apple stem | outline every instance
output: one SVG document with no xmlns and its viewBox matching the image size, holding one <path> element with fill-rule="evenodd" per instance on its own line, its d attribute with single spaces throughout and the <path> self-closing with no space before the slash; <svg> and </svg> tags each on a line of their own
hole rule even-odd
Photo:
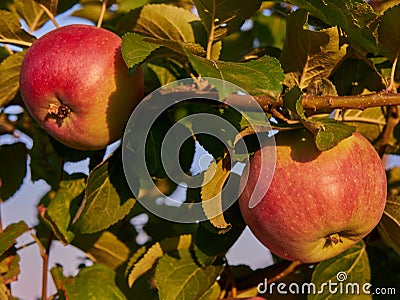
<svg viewBox="0 0 400 300">
<path fill-rule="evenodd" d="M 337 233 L 333 233 L 335 234 L 330 234 L 330 235 L 326 237 L 327 242 L 331 244 L 331 245 L 333 244 L 335 245 L 339 243 L 343 243 L 343 242 L 339 234 Z"/>
<path fill-rule="evenodd" d="M 56 104 L 50 104 L 48 110 L 48 114 L 53 117 L 54 117 L 58 120 L 60 125 L 66 117 L 68 117 L 71 111 L 71 110 L 67 105 L 63 104 L 58 105 Z"/>
<path fill-rule="evenodd" d="M 98 20 L 97 27 L 100 28 L 102 24 L 104 17 L 107 5 L 108 0 L 103 0 L 102 3 L 101 12 Z"/>
</svg>

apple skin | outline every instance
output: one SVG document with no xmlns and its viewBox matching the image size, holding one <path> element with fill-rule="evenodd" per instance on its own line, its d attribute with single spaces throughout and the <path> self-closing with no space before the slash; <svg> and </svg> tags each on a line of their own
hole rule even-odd
<svg viewBox="0 0 400 300">
<path fill-rule="evenodd" d="M 335 256 L 349 248 L 371 232 L 380 220 L 385 206 L 387 189 L 385 170 L 381 160 L 368 140 L 358 133 L 353 134 L 328 151 L 320 152 L 315 146 L 310 134 L 304 130 L 299 132 L 277 133 L 276 138 L 276 166 L 269 189 L 260 171 L 262 150 L 266 156 L 270 149 L 262 148 L 253 155 L 246 167 L 249 172 L 248 180 L 242 177 L 240 185 L 243 190 L 238 201 L 244 220 L 256 237 L 273 253 L 285 259 L 305 263 L 319 262 Z M 248 206 L 252 193 L 260 196 L 260 202 L 252 208 Z M 261 181 L 255 190 L 257 178 Z"/>
<path fill-rule="evenodd" d="M 20 91 L 27 109 L 34 119 L 52 136 L 57 140 L 70 147 L 81 150 L 95 150 L 102 149 L 122 136 L 125 125 L 131 113 L 137 104 L 143 97 L 144 80 L 142 71 L 139 67 L 131 77 L 128 73 L 128 69 L 123 60 L 121 52 L 121 37 L 107 30 L 87 25 L 68 25 L 49 32 L 34 42 L 25 55 L 21 68 L 20 77 Z"/>
</svg>

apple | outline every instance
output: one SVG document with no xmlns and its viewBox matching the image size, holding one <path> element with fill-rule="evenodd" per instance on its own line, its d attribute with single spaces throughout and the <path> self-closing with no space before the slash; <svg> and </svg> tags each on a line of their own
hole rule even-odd
<svg viewBox="0 0 400 300">
<path fill-rule="evenodd" d="M 122 136 L 125 125 L 131 113 L 143 96 L 143 71 L 139 67 L 131 77 L 121 55 L 121 38 L 110 31 L 92 26 L 75 24 L 62 27 L 49 32 L 34 42 L 25 55 L 21 68 L 20 77 L 20 91 L 27 109 L 34 119 L 52 136 L 57 140 L 70 147 L 82 150 L 95 150 L 102 149 Z"/>
<path fill-rule="evenodd" d="M 256 151 L 246 166 L 249 175 L 247 179 L 242 176 L 240 184 L 243 191 L 239 198 L 239 204 L 244 220 L 256 237 L 273 253 L 285 259 L 305 263 L 314 263 L 334 257 L 349 248 L 371 232 L 381 218 L 385 206 L 387 185 L 384 167 L 380 158 L 368 140 L 357 132 L 340 142 L 332 149 L 322 152 L 317 149 L 309 132 L 304 130 L 295 132 L 284 132 L 276 134 L 276 167 L 269 188 L 264 174 L 260 174 L 260 165 L 269 163 L 267 154 L 271 150 L 266 147 Z M 254 206 L 249 202 L 253 196 L 261 200 Z"/>
</svg>

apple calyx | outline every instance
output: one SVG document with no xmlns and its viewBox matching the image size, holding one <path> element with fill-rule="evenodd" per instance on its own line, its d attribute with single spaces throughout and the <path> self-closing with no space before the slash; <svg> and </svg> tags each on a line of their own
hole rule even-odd
<svg viewBox="0 0 400 300">
<path fill-rule="evenodd" d="M 66 105 L 62 103 L 60 104 L 54 104 L 50 103 L 48 109 L 48 116 L 56 119 L 59 126 L 63 123 L 64 119 L 68 117 L 71 112 L 71 109 Z"/>
<path fill-rule="evenodd" d="M 343 242 L 339 234 L 337 233 L 333 233 L 335 234 L 330 234 L 330 235 L 326 237 L 327 244 L 333 245 L 331 244 L 335 245 L 339 243 L 343 243 Z"/>
</svg>

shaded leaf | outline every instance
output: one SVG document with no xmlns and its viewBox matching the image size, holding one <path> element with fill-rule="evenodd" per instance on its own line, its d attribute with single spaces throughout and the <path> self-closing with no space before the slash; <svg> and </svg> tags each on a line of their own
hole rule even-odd
<svg viewBox="0 0 400 300">
<path fill-rule="evenodd" d="M 50 270 L 57 289 L 59 293 L 69 300 L 92 299 L 123 300 L 127 299 L 121 291 L 120 291 L 115 282 L 115 272 L 103 265 L 99 264 L 95 264 L 95 265 L 81 269 L 76 277 L 64 277 L 62 267 L 55 267 Z"/>
<path fill-rule="evenodd" d="M 30 229 L 24 221 L 19 221 L 21 222 L 11 224 L 6 227 L 0 234 L 0 255 L 1 255 L 10 248 L 16 243 L 16 239 L 24 233 L 28 231 Z"/>
<path fill-rule="evenodd" d="M 16 96 L 19 89 L 19 83 L 20 69 L 25 52 L 18 52 L 9 56 L 3 60 L 0 64 L 0 106 L 3 106 L 9 103 Z"/>
<path fill-rule="evenodd" d="M 55 15 L 57 14 L 58 0 L 34 0 L 36 3 L 41 4 L 47 8 L 53 15 Z"/>
<path fill-rule="evenodd" d="M 400 27 L 400 5 L 396 5 L 384 11 L 383 15 L 380 18 L 378 30 L 379 36 L 379 41 L 387 48 L 391 51 L 394 57 L 400 50 L 400 35 L 399 31 L 392 29 Z"/>
<path fill-rule="evenodd" d="M 329 282 L 333 283 L 338 289 L 338 284 L 342 282 L 345 286 L 346 283 L 359 283 L 360 295 L 366 298 L 362 299 L 372 299 L 372 295 L 365 295 L 362 289 L 362 285 L 370 282 L 371 276 L 368 257 L 364 243 L 360 241 L 352 247 L 341 254 L 318 264 L 315 269 L 312 276 L 312 282 L 318 288 L 324 285 L 327 286 Z M 328 289 L 324 289 L 322 293 L 312 293 L 308 295 L 308 299 L 312 300 L 321 299 L 351 299 L 345 297 L 355 297 L 351 293 L 347 294 L 341 293 L 331 293 Z"/>
<path fill-rule="evenodd" d="M 219 163 L 212 162 L 204 174 L 203 184 L 201 185 L 201 189 L 202 207 L 205 214 L 213 226 L 217 228 L 221 234 L 224 233 L 230 229 L 232 225 L 227 223 L 225 219 L 223 214 L 222 199 L 222 190 L 226 181 L 230 174 L 230 169 L 224 168 L 224 159 L 217 162 Z"/>
<path fill-rule="evenodd" d="M 284 79 L 284 74 L 277 59 L 266 56 L 262 57 L 259 59 L 245 63 L 240 63 L 216 61 L 210 61 L 200 57 L 187 53 L 190 61 L 192 65 L 200 76 L 216 78 L 228 81 L 241 87 L 251 94 L 256 95 L 264 94 L 277 98 L 282 91 L 282 83 Z"/>
<path fill-rule="evenodd" d="M 58 190 L 49 192 L 45 197 L 49 199 L 43 201 L 50 203 L 45 207 L 39 207 L 39 211 L 43 219 L 50 227 L 57 238 L 64 244 L 69 244 L 76 235 L 70 230 L 71 223 L 83 198 L 83 194 L 85 189 L 85 178 L 78 178 L 76 179 L 61 180 Z"/>
<path fill-rule="evenodd" d="M 378 138 L 386 124 L 386 119 L 384 110 L 380 107 L 375 107 L 362 110 L 345 110 L 341 116 L 341 120 L 346 124 L 357 127 L 357 131 L 365 137 L 371 142 L 375 141 Z"/>
<path fill-rule="evenodd" d="M 156 269 L 155 278 L 159 292 L 160 300 L 177 299 L 193 300 L 198 299 L 208 291 L 222 271 L 224 267 L 220 266 L 210 266 L 203 268 L 198 265 L 194 259 L 190 250 L 186 249 L 181 249 L 175 252 L 177 253 L 163 255 L 158 262 Z"/>
<path fill-rule="evenodd" d="M 387 199 L 384 214 L 378 226 L 378 230 L 382 235 L 387 244 L 390 246 L 400 255 L 400 196 L 392 196 Z"/>
<path fill-rule="evenodd" d="M 29 34 L 21 28 L 21 25 L 17 16 L 9 11 L 0 10 L 0 39 L 9 39 L 18 41 L 33 42 L 35 39 L 35 37 Z"/>
<path fill-rule="evenodd" d="M 286 21 L 283 17 L 276 13 L 269 16 L 264 15 L 261 11 L 252 19 L 254 22 L 254 27 L 253 32 L 254 36 L 260 43 L 260 47 L 274 47 L 282 49 L 285 40 L 286 30 Z"/>
<path fill-rule="evenodd" d="M 91 235 L 79 235 L 73 240 L 72 244 L 76 246 L 81 250 L 88 254 L 95 263 L 100 263 L 105 265 L 113 270 L 122 265 L 128 258 L 130 253 L 130 249 L 112 233 L 108 231 L 105 231 L 100 233 Z"/>
<path fill-rule="evenodd" d="M 143 248 L 141 248 L 137 251 L 129 262 L 127 267 L 133 266 L 130 272 L 129 271 L 128 282 L 129 286 L 132 286 L 137 279 L 151 269 L 158 259 L 168 252 L 179 249 L 189 249 L 192 243 L 192 239 L 191 235 L 181 235 L 181 236 L 165 239 L 152 245 L 144 254 L 143 252 Z M 136 263 L 132 259 L 137 259 Z"/>
<path fill-rule="evenodd" d="M 339 95 L 353 95 L 381 91 L 386 88 L 384 78 L 370 61 L 360 60 L 362 59 L 346 58 L 334 73 L 332 77 L 332 81 Z"/>
<path fill-rule="evenodd" d="M 297 10 L 287 18 L 287 27 L 285 44 L 282 51 L 280 60 L 283 68 L 286 74 L 285 84 L 290 87 L 297 85 L 302 89 L 309 87 L 310 85 L 328 78 L 342 60 L 346 54 L 347 45 L 340 45 L 340 38 L 338 28 L 334 27 L 318 31 L 313 31 L 303 28 L 307 23 L 308 16 L 306 11 L 302 10 Z"/>
<path fill-rule="evenodd" d="M 42 8 L 33 0 L 13 0 L 13 3 L 9 7 L 10 11 L 17 15 L 17 16 L 25 21 L 29 29 L 29 33 L 33 32 L 40 28 L 45 22 L 49 20 L 49 18 Z"/>
<path fill-rule="evenodd" d="M 4 201 L 10 198 L 20 187 L 26 175 L 27 169 L 27 150 L 24 143 L 16 143 L 9 145 L 0 145 L 0 164 L 2 167 L 0 169 L 0 201 Z M 12 164 L 10 167 L 10 162 Z M 9 166 L 7 168 L 5 166 Z"/>
<path fill-rule="evenodd" d="M 87 182 L 85 193 L 85 197 L 79 212 L 77 220 L 73 225 L 73 230 L 82 234 L 88 234 L 97 232 L 105 229 L 116 223 L 127 215 L 134 205 L 136 201 L 133 197 L 125 178 L 122 166 L 121 151 L 117 149 L 117 152 L 113 154 L 106 160 L 95 168 L 90 173 Z"/>
<path fill-rule="evenodd" d="M 259 8 L 262 1 L 256 0 L 243 1 L 239 0 L 194 0 L 197 11 L 211 39 L 215 41 L 236 31 L 238 31 L 243 24 L 244 20 L 252 16 Z"/>
<path fill-rule="evenodd" d="M 359 50 L 363 52 L 371 52 L 375 54 L 378 52 L 377 39 L 376 34 L 378 22 L 378 17 L 370 5 L 362 0 L 351 0 L 347 1 L 335 0 L 328 1 L 320 0 L 290 0 L 291 3 L 299 7 L 307 10 L 325 22 L 333 26 L 338 26 L 342 28 L 347 35 L 351 45 Z"/>
</svg>

